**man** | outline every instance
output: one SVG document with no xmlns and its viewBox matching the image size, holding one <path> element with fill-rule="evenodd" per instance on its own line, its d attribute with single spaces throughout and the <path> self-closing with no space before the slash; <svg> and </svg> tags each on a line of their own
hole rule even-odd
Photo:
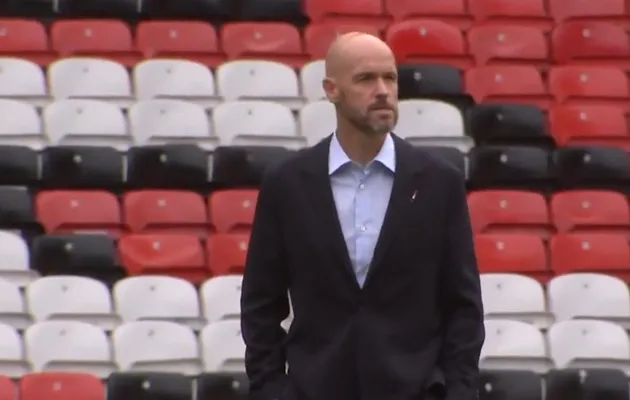
<svg viewBox="0 0 630 400">
<path fill-rule="evenodd" d="M 390 133 L 397 121 L 397 73 L 393 53 L 380 39 L 366 34 L 352 33 L 340 36 L 331 47 L 326 59 L 326 77 L 323 84 L 327 97 L 336 106 L 337 131 L 312 148 L 304 150 L 266 175 L 260 189 L 242 287 L 242 332 L 246 345 L 246 364 L 252 400 L 468 400 L 477 399 L 476 382 L 479 354 L 484 338 L 482 303 L 463 178 L 456 170 Z M 287 335 L 280 325 L 289 313 L 288 291 L 295 316 Z"/>
</svg>

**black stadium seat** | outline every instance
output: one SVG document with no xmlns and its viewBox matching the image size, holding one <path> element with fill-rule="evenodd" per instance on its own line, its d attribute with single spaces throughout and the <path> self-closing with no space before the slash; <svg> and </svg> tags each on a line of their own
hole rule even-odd
<svg viewBox="0 0 630 400">
<path fill-rule="evenodd" d="M 479 400 L 543 400 L 543 388 L 541 378 L 533 372 L 529 371 L 514 371 L 507 370 L 503 371 L 481 371 L 478 382 L 478 386 Z"/>
<path fill-rule="evenodd" d="M 57 11 L 59 15 L 65 18 L 72 17 L 89 18 L 93 17 L 106 18 L 118 18 L 128 20 L 135 20 L 139 17 L 138 10 L 138 0 L 92 0 L 88 1 L 80 0 L 57 0 Z"/>
<path fill-rule="evenodd" d="M 265 171 L 272 166 L 286 159 L 292 155 L 293 151 L 281 147 L 261 146 L 228 146 L 224 147 L 219 147 L 214 151 L 212 173 L 212 182 L 220 186 L 258 186 Z"/>
<path fill-rule="evenodd" d="M 4 187 L 0 187 L 0 229 L 7 230 L 13 230 L 28 231 L 35 234 L 40 232 L 40 226 L 35 217 L 33 200 L 30 192 L 24 188 Z"/>
<path fill-rule="evenodd" d="M 36 151 L 24 146 L 0 146 L 0 185 L 17 185 L 32 186 L 37 185 L 39 179 L 38 166 L 38 156 Z"/>
<path fill-rule="evenodd" d="M 292 23 L 298 25 L 302 25 L 306 22 L 306 18 L 302 12 L 302 2 L 299 0 L 239 0 L 240 6 L 238 12 L 238 19 L 242 21 L 272 21 Z"/>
<path fill-rule="evenodd" d="M 237 3 L 229 0 L 139 0 L 140 8 L 142 15 L 150 19 L 172 20 L 187 19 L 218 21 L 224 21 L 230 19 L 235 15 Z"/>
<path fill-rule="evenodd" d="M 448 65 L 430 64 L 398 64 L 399 100 L 422 98 L 429 96 L 460 95 L 463 93 L 463 83 L 459 71 L 454 67 Z"/>
<path fill-rule="evenodd" d="M 196 400 L 248 400 L 248 393 L 249 383 L 245 374 L 231 373 L 217 373 L 219 374 L 204 373 L 199 376 L 197 380 L 197 385 Z"/>
<path fill-rule="evenodd" d="M 192 379 L 183 375 L 174 373 L 141 373 L 128 372 L 124 373 L 112 373 L 107 380 L 107 400 L 190 400 L 193 398 Z"/>
<path fill-rule="evenodd" d="M 630 396 L 627 377 L 623 371 L 606 369 L 567 369 L 563 370 L 553 370 L 548 372 L 546 380 L 546 400 L 627 400 Z"/>
<path fill-rule="evenodd" d="M 630 187 L 630 158 L 626 152 L 619 148 L 595 146 L 572 146 L 556 149 L 554 156 L 555 171 L 558 183 L 560 189 L 588 189 L 612 189 L 627 192 Z"/>
<path fill-rule="evenodd" d="M 443 146 L 417 146 L 427 151 L 431 154 L 436 157 L 444 160 L 451 164 L 463 174 L 466 172 L 465 159 L 464 153 L 463 153 L 458 149 L 453 147 Z"/>
</svg>

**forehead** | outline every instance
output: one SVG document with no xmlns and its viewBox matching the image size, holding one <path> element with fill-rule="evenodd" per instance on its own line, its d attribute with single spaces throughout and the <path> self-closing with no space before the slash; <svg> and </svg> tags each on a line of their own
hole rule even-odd
<svg viewBox="0 0 630 400">
<path fill-rule="evenodd" d="M 349 66 L 348 70 L 351 75 L 363 74 L 367 73 L 376 74 L 395 73 L 397 69 L 395 61 L 391 54 L 383 52 L 379 52 L 377 53 L 367 53 L 351 55 L 349 58 Z"/>
</svg>

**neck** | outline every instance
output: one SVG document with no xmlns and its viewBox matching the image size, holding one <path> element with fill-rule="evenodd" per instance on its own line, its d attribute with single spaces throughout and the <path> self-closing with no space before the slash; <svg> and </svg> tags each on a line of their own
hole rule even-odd
<svg viewBox="0 0 630 400">
<path fill-rule="evenodd" d="M 351 129 L 343 128 L 339 126 L 336 131 L 337 139 L 339 142 L 341 147 L 351 160 L 361 165 L 365 165 L 374 159 L 377 155 L 382 147 L 387 135 L 388 134 L 367 134 L 356 129 Z"/>
</svg>

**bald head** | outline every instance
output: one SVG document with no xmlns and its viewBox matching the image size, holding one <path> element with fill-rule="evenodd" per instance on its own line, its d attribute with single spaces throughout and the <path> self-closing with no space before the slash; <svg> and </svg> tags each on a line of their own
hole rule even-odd
<svg viewBox="0 0 630 400">
<path fill-rule="evenodd" d="M 327 77 L 335 78 L 340 74 L 349 71 L 355 65 L 364 59 L 390 57 L 393 63 L 394 57 L 392 52 L 387 44 L 380 39 L 370 34 L 359 32 L 350 32 L 337 37 L 330 46 L 325 59 L 325 69 Z"/>
</svg>

